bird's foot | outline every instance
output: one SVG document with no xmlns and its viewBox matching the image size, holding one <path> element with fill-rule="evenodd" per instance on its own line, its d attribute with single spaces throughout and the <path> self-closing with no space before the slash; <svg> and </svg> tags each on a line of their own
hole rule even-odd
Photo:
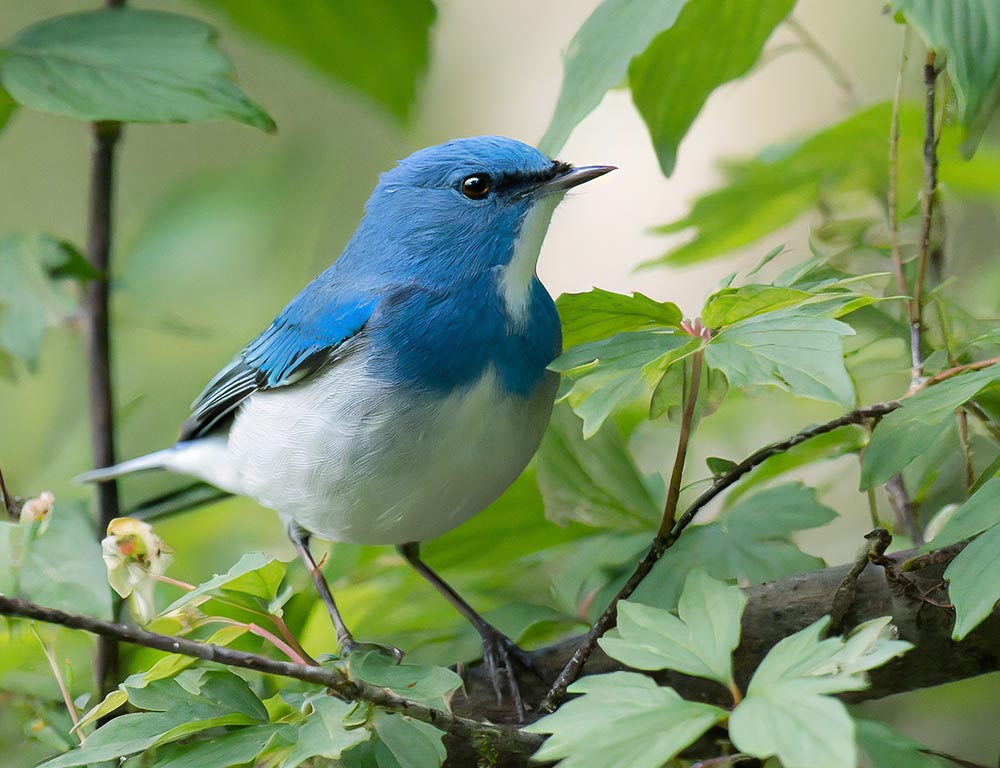
<svg viewBox="0 0 1000 768">
<path fill-rule="evenodd" d="M 357 642 L 351 637 L 341 639 L 339 647 L 339 654 L 343 659 L 352 654 L 367 652 L 375 652 L 379 654 L 393 659 L 396 664 L 400 664 L 404 656 L 404 652 L 400 649 L 396 647 L 377 643 L 365 642 Z"/>
<path fill-rule="evenodd" d="M 480 630 L 483 650 L 483 662 L 495 692 L 498 705 L 503 701 L 503 689 L 505 681 L 519 721 L 525 720 L 525 708 L 515 670 L 515 665 L 541 679 L 542 675 L 530 656 L 507 636 L 492 627 L 487 627 Z"/>
</svg>

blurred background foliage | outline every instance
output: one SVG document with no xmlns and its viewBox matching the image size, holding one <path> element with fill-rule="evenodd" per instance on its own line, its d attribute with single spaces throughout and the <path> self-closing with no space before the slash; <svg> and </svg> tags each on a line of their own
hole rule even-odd
<svg viewBox="0 0 1000 768">
<path fill-rule="evenodd" d="M 764 49 L 727 73 L 747 76 L 713 92 L 680 147 L 662 138 L 678 135 L 677 115 L 636 90 L 638 112 L 663 129 L 655 145 L 627 92 L 613 89 L 575 130 L 553 121 L 562 74 L 562 53 L 598 3 L 556 0 L 480 4 L 458 2 L 366 3 L 140 0 L 135 7 L 183 12 L 217 26 L 243 89 L 272 115 L 279 129 L 272 135 L 232 123 L 127 126 L 119 154 L 113 311 L 120 456 L 128 458 L 168 444 L 201 386 L 309 280 L 333 259 L 350 236 L 378 173 L 418 147 L 465 135 L 498 133 L 558 148 L 562 160 L 616 164 L 622 169 L 560 208 L 543 252 L 540 275 L 554 295 L 599 287 L 675 301 L 687 315 L 697 315 L 705 295 L 736 269 L 745 272 L 780 243 L 786 247 L 763 271 L 770 277 L 808 258 L 811 249 L 856 246 L 877 226 L 887 167 L 886 121 L 902 42 L 901 28 L 871 0 L 801 0 Z M 627 408 L 585 445 L 569 412 L 558 413 L 537 471 L 560 482 L 537 482 L 533 467 L 492 509 L 425 548 L 427 560 L 501 627 L 530 646 L 582 628 L 603 606 L 647 541 L 661 505 L 677 427 L 668 419 L 644 420 L 644 408 Z M 76 537 L 91 493 L 69 481 L 88 466 L 85 360 L 72 323 L 45 334 L 37 365 L 0 381 L 0 460 L 10 488 L 26 496 L 51 489 L 67 511 L 65 541 Z M 358 637 L 398 644 L 415 660 L 443 664 L 479 655 L 475 633 L 389 549 L 336 545 L 325 567 L 345 615 Z M 79 122 L 21 109 L 0 134 L 0 236 L 27 229 L 82 243 L 85 231 L 89 135 Z M 796 523 L 767 533 L 769 577 L 847 560 L 855 553 L 870 512 L 858 488 L 857 432 L 833 436 L 804 459 L 829 459 L 787 475 L 815 487 L 780 486 L 771 502 L 806 509 Z M 951 274 L 969 316 L 994 317 L 1000 273 L 1000 152 L 995 120 L 973 165 L 959 161 L 958 137 L 943 142 L 941 180 L 949 191 L 945 249 Z M 858 707 L 939 749 L 990 762 L 1000 750 L 1000 734 L 988 726 L 1000 712 L 998 677 L 990 676 Z M 157 523 L 157 531 L 176 553 L 170 575 L 197 584 L 252 550 L 292 557 L 275 515 L 244 499 L 230 499 Z M 0 752 L 13 767 L 37 763 L 52 747 L 24 742 L 24 730 L 64 729 L 65 714 L 38 643 L 26 633 L 0 635 Z M 711 478 L 707 457 L 741 458 L 761 445 L 838 414 L 837 408 L 769 392 L 733 393 L 699 429 L 688 477 Z M 870 308 L 856 313 L 847 351 L 862 403 L 898 395 L 908 380 L 908 351 L 886 313 Z M 724 526 L 691 531 L 636 598 L 672 606 L 684 573 L 708 549 L 735 559 L 755 531 L 740 526 L 742 502 L 730 500 Z M 336 646 L 325 615 L 308 592 L 286 605 L 286 618 L 313 654 Z M 77 0 L 21 0 L 0 5 L 0 38 L 47 17 L 92 7 Z M 962 483 L 961 457 L 941 446 L 908 472 L 923 477 L 933 465 L 937 482 L 923 502 L 953 499 Z M 900 199 L 911 206 L 920 180 L 920 110 L 904 107 Z M 74 693 L 89 690 L 90 639 L 62 631 L 57 654 L 70 660 Z M 150 474 L 123 484 L 124 509 L 178 486 L 178 479 Z M 914 44 L 903 97 L 919 100 L 921 47 Z M 125 648 L 126 671 L 148 667 L 152 652 Z M 657 84 L 658 93 L 674 93 L 692 77 L 678 61 L 674 80 Z M 858 247 L 851 258 L 885 270 L 884 253 Z M 628 72 L 629 58 L 606 67 L 618 85 Z M 904 220 L 904 243 L 915 241 L 916 219 Z M 608 456 L 622 457 L 617 471 L 608 476 Z M 778 18 L 792 4 L 769 2 Z M 293 565 L 290 577 L 302 585 L 306 574 Z"/>
</svg>

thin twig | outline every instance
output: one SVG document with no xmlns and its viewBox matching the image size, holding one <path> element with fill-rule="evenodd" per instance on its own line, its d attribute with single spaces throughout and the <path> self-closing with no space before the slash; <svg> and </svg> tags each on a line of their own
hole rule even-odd
<svg viewBox="0 0 1000 768">
<path fill-rule="evenodd" d="M 968 419 L 968 415 L 965 410 L 959 409 L 956 413 L 956 419 L 961 449 L 963 457 L 966 490 L 970 492 L 975 482 L 975 472 L 971 445 L 969 436 Z"/>
<path fill-rule="evenodd" d="M 21 617 L 86 631 L 96 635 L 165 652 L 189 656 L 227 665 L 309 682 L 326 687 L 334 696 L 349 701 L 362 701 L 392 712 L 398 712 L 464 739 L 496 739 L 498 749 L 506 751 L 513 748 L 518 754 L 530 754 L 541 744 L 542 738 L 513 728 L 496 726 L 461 717 L 403 698 L 388 689 L 350 678 L 337 667 L 304 665 L 272 659 L 264 656 L 182 638 L 154 633 L 132 626 L 110 622 L 41 606 L 30 602 L 0 594 L 0 615 Z"/>
<path fill-rule="evenodd" d="M 10 495 L 2 471 L 0 469 L 0 500 L 2 500 L 3 506 L 6 511 L 8 517 L 13 519 L 18 517 L 20 512 L 17 502 L 14 497 Z"/>
<path fill-rule="evenodd" d="M 877 528 L 865 535 L 866 541 L 833 596 L 829 613 L 831 618 L 828 634 L 837 635 L 842 633 L 844 620 L 856 597 L 858 580 L 870 562 L 880 562 L 892 541 L 892 537 L 885 529 Z"/>
<path fill-rule="evenodd" d="M 925 542 L 923 532 L 919 524 L 916 505 L 908 493 L 902 474 L 896 474 L 884 484 L 889 497 L 890 505 L 894 513 L 895 529 L 905 531 L 907 535 L 915 546 L 922 546 Z"/>
<path fill-rule="evenodd" d="M 893 269 L 899 293 L 906 296 L 909 291 L 906 281 L 899 240 L 898 190 L 899 144 L 899 116 L 905 68 L 908 60 L 909 26 L 904 26 L 903 41 L 892 106 L 889 148 L 889 168 L 887 198 L 887 211 L 889 223 L 891 250 Z M 907 300 L 908 315 L 912 316 L 912 297 Z"/>
<path fill-rule="evenodd" d="M 818 40 L 795 18 L 790 16 L 785 20 L 786 24 L 799 39 L 803 47 L 810 51 L 824 67 L 834 82 L 845 94 L 849 102 L 854 105 L 860 102 L 856 88 L 853 82 L 836 58 L 820 44 Z"/>
<path fill-rule="evenodd" d="M 767 459 L 784 452 L 814 437 L 847 425 L 861 423 L 869 419 L 883 416 L 900 407 L 901 403 L 894 401 L 875 405 L 853 411 L 827 423 L 804 430 L 783 441 L 761 448 L 715 480 L 712 485 L 690 505 L 667 536 L 656 536 L 649 549 L 632 574 L 582 640 L 540 704 L 540 711 L 552 712 L 565 697 L 567 688 L 578 678 L 590 657 L 599 638 L 614 625 L 617 615 L 617 605 L 620 600 L 628 598 L 649 573 L 667 549 L 675 543 L 685 528 L 691 523 L 698 512 L 725 490 Z"/>
<path fill-rule="evenodd" d="M 923 68 L 925 92 L 925 132 L 923 148 L 924 166 L 924 183 L 921 199 L 921 229 L 918 247 L 918 260 L 909 320 L 911 328 L 912 346 L 914 355 L 911 379 L 911 390 L 921 385 L 923 377 L 923 362 L 919 351 L 922 321 L 923 292 L 930 250 L 932 222 L 937 188 L 937 133 L 935 127 L 935 87 L 937 74 L 934 50 L 928 50 Z"/>
<path fill-rule="evenodd" d="M 668 487 L 667 497 L 660 525 L 657 534 L 657 538 L 665 538 L 673 526 L 675 520 L 684 470 L 700 386 L 704 353 L 702 349 L 698 349 L 692 357 L 691 380 L 684 398 L 684 406 L 677 448 Z"/>
<path fill-rule="evenodd" d="M 80 721 L 79 714 L 54 655 L 45 644 L 41 637 L 32 624 L 31 631 L 41 647 L 55 678 L 65 705 L 74 727 L 81 745 L 85 743 L 86 737 L 79 729 Z"/>
</svg>

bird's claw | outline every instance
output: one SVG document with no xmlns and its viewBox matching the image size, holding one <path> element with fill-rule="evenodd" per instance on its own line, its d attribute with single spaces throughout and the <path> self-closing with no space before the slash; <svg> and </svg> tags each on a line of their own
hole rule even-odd
<svg viewBox="0 0 1000 768">
<path fill-rule="evenodd" d="M 484 665 L 495 692 L 498 705 L 503 701 L 503 677 L 506 677 L 507 686 L 519 720 L 525 720 L 525 710 L 523 700 L 514 667 L 517 665 L 542 680 L 540 672 L 528 653 L 515 644 L 511 639 L 491 627 L 487 630 L 481 632 Z"/>
<path fill-rule="evenodd" d="M 400 664 L 404 656 L 404 652 L 400 649 L 393 646 L 369 642 L 358 642 L 351 638 L 347 638 L 340 641 L 339 654 L 343 659 L 352 654 L 366 652 L 375 652 L 381 655 L 392 658 L 396 664 Z"/>
</svg>

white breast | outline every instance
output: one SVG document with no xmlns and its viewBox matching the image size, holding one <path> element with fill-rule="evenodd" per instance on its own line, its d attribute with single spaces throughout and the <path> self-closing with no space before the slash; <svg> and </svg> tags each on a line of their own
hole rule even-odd
<svg viewBox="0 0 1000 768">
<path fill-rule="evenodd" d="M 530 400 L 503 395 L 490 371 L 474 385 L 446 396 L 402 394 L 368 376 L 362 354 L 346 358 L 313 379 L 291 387 L 256 393 L 246 400 L 230 431 L 223 461 L 217 453 L 197 471 L 182 469 L 237 493 L 245 494 L 323 538 L 367 544 L 399 544 L 433 538 L 455 527 L 490 504 L 517 477 L 536 450 L 549 417 L 557 380 L 553 374 Z"/>
</svg>

